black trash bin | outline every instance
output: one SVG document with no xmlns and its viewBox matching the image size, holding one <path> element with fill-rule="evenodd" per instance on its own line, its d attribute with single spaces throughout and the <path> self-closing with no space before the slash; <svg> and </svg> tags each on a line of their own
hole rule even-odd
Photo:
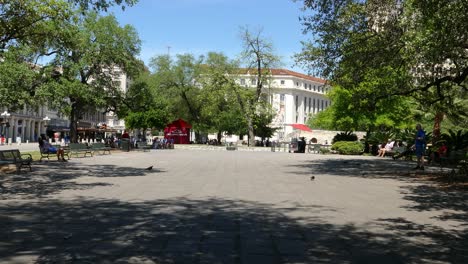
<svg viewBox="0 0 468 264">
<path fill-rule="evenodd" d="M 122 139 L 121 142 L 121 150 L 124 151 L 129 152 L 130 150 L 130 140 L 128 139 Z"/>
</svg>

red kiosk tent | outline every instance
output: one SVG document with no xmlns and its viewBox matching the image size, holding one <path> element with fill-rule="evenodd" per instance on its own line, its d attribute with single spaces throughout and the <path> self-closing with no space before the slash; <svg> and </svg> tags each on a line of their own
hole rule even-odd
<svg viewBox="0 0 468 264">
<path fill-rule="evenodd" d="M 178 119 L 169 124 L 168 124 L 164 130 L 164 137 L 169 140 L 169 139 L 173 139 L 174 144 L 189 144 L 190 142 L 190 130 L 192 127 L 190 124 L 185 121 L 181 119 Z"/>
</svg>

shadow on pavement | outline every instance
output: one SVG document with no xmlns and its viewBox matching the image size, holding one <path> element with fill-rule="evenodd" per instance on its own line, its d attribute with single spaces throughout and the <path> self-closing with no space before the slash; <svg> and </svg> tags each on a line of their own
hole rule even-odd
<svg viewBox="0 0 468 264">
<path fill-rule="evenodd" d="M 401 181 L 400 192 L 405 200 L 413 202 L 404 208 L 408 210 L 420 211 L 447 210 L 444 214 L 437 218 L 441 220 L 454 220 L 462 223 L 462 226 L 468 226 L 468 192 L 463 189 L 454 189 L 442 188 L 437 184 L 423 180 L 420 176 L 425 176 L 425 172 L 410 170 L 415 164 L 401 161 L 394 161 L 386 159 L 333 159 L 313 160 L 290 166 L 293 168 L 300 168 L 301 170 L 292 173 L 309 176 L 324 174 L 342 177 L 356 177 L 368 179 L 392 179 Z M 438 172 L 439 168 L 430 168 Z M 419 184 L 404 184 L 410 182 Z"/>
<path fill-rule="evenodd" d="M 108 183 L 78 183 L 73 180 L 82 177 L 96 177 L 100 178 L 107 177 L 136 177 L 145 176 L 149 174 L 163 172 L 155 167 L 150 171 L 143 168 L 126 167 L 111 165 L 92 165 L 92 166 L 80 164 L 53 162 L 33 163 L 33 172 L 24 172 L 18 175 L 10 174 L 0 176 L 0 200 L 7 199 L 28 199 L 39 198 L 58 193 L 67 190 L 80 190 L 89 189 L 98 186 L 112 185 Z"/>
<path fill-rule="evenodd" d="M 389 232 L 371 233 L 353 225 L 331 225 L 320 217 L 321 210 L 336 210 L 335 208 L 317 207 L 300 208 L 300 210 L 311 210 L 317 214 L 317 218 L 300 219 L 287 216 L 297 208 L 275 208 L 269 204 L 221 199 L 192 200 L 184 198 L 130 203 L 113 200 L 97 200 L 87 199 L 71 201 L 44 200 L 33 203 L 0 204 L 0 260 L 13 263 L 20 259 L 30 259 L 39 263 L 266 263 L 431 263 L 468 263 L 468 238 L 466 232 L 449 231 L 428 225 L 417 225 L 404 219 L 379 219 L 377 224 Z"/>
<path fill-rule="evenodd" d="M 303 174 L 310 175 L 310 173 L 321 174 L 325 174 L 337 176 L 344 176 L 382 179 L 386 178 L 399 179 L 406 179 L 410 176 L 411 168 L 413 168 L 415 164 L 404 161 L 394 161 L 387 159 L 352 158 L 343 159 L 336 158 L 330 159 L 320 159 L 303 161 L 303 163 L 291 165 L 290 168 L 296 168 L 307 169 L 293 172 L 296 174 Z"/>
</svg>

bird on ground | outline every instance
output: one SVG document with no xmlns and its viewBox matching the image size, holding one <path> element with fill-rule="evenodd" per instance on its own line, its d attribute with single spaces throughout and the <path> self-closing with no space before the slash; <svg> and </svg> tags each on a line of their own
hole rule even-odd
<svg viewBox="0 0 468 264">
<path fill-rule="evenodd" d="M 311 176 L 310 180 L 312 181 L 315 180 L 315 176 Z"/>
<path fill-rule="evenodd" d="M 147 167 L 146 170 L 152 170 L 153 168 L 153 166 L 149 166 L 151 167 Z"/>
</svg>

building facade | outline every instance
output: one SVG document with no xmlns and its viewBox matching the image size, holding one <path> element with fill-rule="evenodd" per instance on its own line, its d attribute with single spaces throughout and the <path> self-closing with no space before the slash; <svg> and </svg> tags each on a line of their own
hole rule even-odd
<svg viewBox="0 0 468 264">
<path fill-rule="evenodd" d="M 263 92 L 267 97 L 275 112 L 275 116 L 270 126 L 278 128 L 274 138 L 276 140 L 285 140 L 294 130 L 291 124 L 306 124 L 307 120 L 313 115 L 325 109 L 331 105 L 331 101 L 325 94 L 331 89 L 326 80 L 284 69 L 271 69 L 268 81 L 263 88 Z M 256 83 L 256 75 L 247 73 L 241 74 L 238 81 L 240 85 L 248 87 L 255 87 Z"/>
</svg>

